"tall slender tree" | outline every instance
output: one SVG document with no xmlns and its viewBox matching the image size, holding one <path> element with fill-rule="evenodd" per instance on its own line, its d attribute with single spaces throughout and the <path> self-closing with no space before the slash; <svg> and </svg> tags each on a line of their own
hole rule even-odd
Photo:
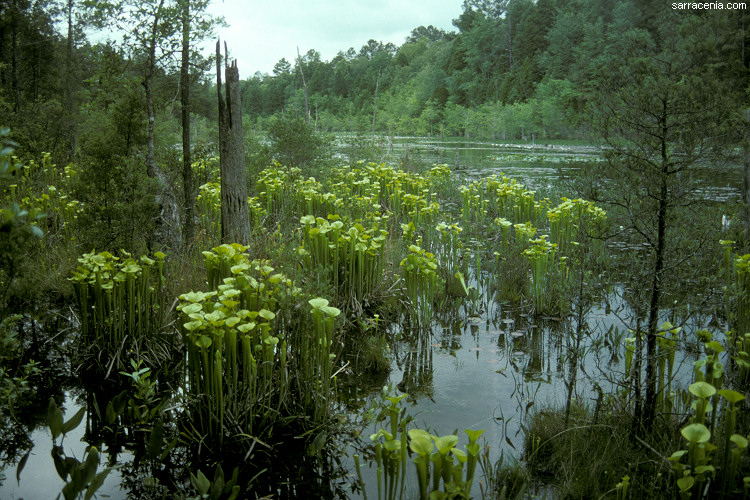
<svg viewBox="0 0 750 500">
<path fill-rule="evenodd" d="M 182 150 L 183 212 L 182 216 L 183 228 L 183 242 L 188 246 L 194 237 L 194 224 L 196 196 L 192 170 L 192 160 L 190 131 L 191 95 L 191 48 L 197 45 L 200 41 L 212 38 L 216 27 L 224 24 L 223 18 L 216 18 L 209 15 L 206 10 L 211 0 L 179 0 L 179 6 L 181 27 L 180 95 L 182 132 Z"/>
<path fill-rule="evenodd" d="M 183 197 L 183 240 L 186 245 L 190 244 L 194 234 L 194 208 L 195 198 L 193 184 L 190 130 L 190 36 L 191 27 L 190 16 L 190 0 L 182 0 L 181 7 L 182 38 L 181 49 L 180 82 L 181 116 L 182 129 Z"/>
<path fill-rule="evenodd" d="M 73 15 L 74 0 L 67 0 L 67 6 L 66 10 L 67 18 L 67 35 L 65 67 L 65 114 L 68 139 L 68 156 L 70 160 L 75 153 L 75 125 L 74 121 L 73 84 L 74 77 L 72 60 L 74 44 Z"/>
<path fill-rule="evenodd" d="M 142 61 L 141 72 L 147 112 L 147 143 L 145 163 L 148 177 L 156 180 L 158 187 L 157 203 L 160 208 L 156 218 L 155 233 L 149 244 L 167 245 L 172 248 L 179 248 L 181 241 L 179 227 L 179 210 L 174 191 L 167 177 L 156 161 L 154 144 L 155 138 L 155 111 L 153 99 L 153 81 L 158 68 L 172 61 L 179 45 L 177 36 L 178 30 L 178 12 L 175 5 L 164 0 L 108 0 L 104 1 L 86 0 L 84 4 L 92 22 L 101 27 L 115 28 L 123 34 L 123 45 L 128 49 L 133 59 Z"/>
<path fill-rule="evenodd" d="M 646 322 L 646 364 L 645 397 L 639 418 L 643 428 L 649 429 L 653 424 L 657 409 L 657 341 L 665 298 L 678 282 L 684 287 L 694 276 L 688 275 L 698 267 L 689 265 L 713 246 L 715 233 L 699 223 L 703 208 L 692 173 L 695 166 L 716 160 L 720 155 L 722 141 L 729 140 L 734 106 L 731 88 L 713 73 L 712 65 L 717 55 L 706 30 L 706 24 L 696 17 L 672 15 L 671 24 L 666 21 L 657 39 L 640 30 L 630 31 L 624 43 L 629 47 L 627 61 L 612 60 L 604 66 L 598 82 L 594 128 L 608 146 L 606 166 L 593 179 L 590 196 L 610 206 L 610 213 L 646 252 L 633 259 L 631 288 L 637 303 L 643 302 Z"/>
</svg>

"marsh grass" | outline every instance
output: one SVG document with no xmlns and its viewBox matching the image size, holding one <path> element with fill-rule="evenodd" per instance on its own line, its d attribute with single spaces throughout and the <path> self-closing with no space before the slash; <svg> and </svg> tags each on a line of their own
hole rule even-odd
<svg viewBox="0 0 750 500">
<path fill-rule="evenodd" d="M 618 486 L 625 477 L 629 477 L 630 489 L 629 498 L 663 498 L 664 491 L 669 487 L 668 463 L 665 458 L 670 448 L 677 440 L 673 426 L 667 424 L 652 436 L 654 440 L 646 448 L 630 435 L 630 415 L 605 412 L 597 421 L 590 409 L 576 404 L 572 408 L 570 425 L 566 427 L 564 411 L 539 410 L 530 417 L 526 428 L 523 459 L 533 478 L 551 486 L 555 491 L 554 496 L 561 498 L 599 498 L 617 495 Z"/>
<path fill-rule="evenodd" d="M 489 446 L 486 446 L 484 451 L 480 458 L 480 465 L 484 476 L 480 481 L 482 499 L 501 500 L 528 498 L 530 491 L 534 489 L 533 479 L 523 463 L 515 459 L 506 460 L 503 453 L 495 463 L 490 462 Z"/>
</svg>

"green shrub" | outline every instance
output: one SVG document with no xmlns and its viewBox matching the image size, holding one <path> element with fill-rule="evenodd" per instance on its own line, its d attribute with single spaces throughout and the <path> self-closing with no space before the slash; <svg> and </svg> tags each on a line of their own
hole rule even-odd
<svg viewBox="0 0 750 500">
<path fill-rule="evenodd" d="M 276 118 L 270 122 L 268 131 L 273 155 L 283 165 L 291 167 L 306 167 L 311 166 L 312 162 L 319 159 L 324 159 L 330 150 L 331 138 L 319 134 L 301 118 L 291 119 L 284 119 Z"/>
</svg>

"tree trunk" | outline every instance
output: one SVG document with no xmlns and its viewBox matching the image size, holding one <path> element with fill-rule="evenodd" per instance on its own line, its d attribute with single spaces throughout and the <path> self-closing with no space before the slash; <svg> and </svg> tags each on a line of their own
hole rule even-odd
<svg viewBox="0 0 750 500">
<path fill-rule="evenodd" d="M 68 159 L 71 161 L 75 153 L 75 125 L 73 117 L 73 104 L 72 89 L 73 85 L 72 64 L 73 40 L 73 20 L 72 16 L 73 8 L 73 0 L 68 0 L 67 5 L 68 31 L 67 35 L 66 56 L 65 96 L 65 105 L 66 125 L 68 137 Z"/>
<path fill-rule="evenodd" d="M 149 41 L 148 54 L 148 65 L 144 79 L 143 84 L 146 94 L 147 115 L 148 121 L 147 150 L 146 164 L 148 176 L 152 178 L 156 177 L 156 168 L 154 148 L 154 140 L 155 122 L 152 92 L 152 80 L 155 69 L 157 34 L 157 30 L 160 18 L 159 14 L 163 4 L 162 0 L 154 15 L 151 34 Z"/>
<path fill-rule="evenodd" d="M 221 181 L 221 239 L 223 243 L 236 243 L 247 244 L 250 239 L 250 232 L 244 153 L 239 76 L 236 59 L 229 67 L 225 60 L 226 98 L 222 95 L 220 44 L 217 40 L 216 50 L 217 60 L 217 77 L 219 128 L 220 169 Z M 227 51 L 225 43 L 225 55 Z"/>
<path fill-rule="evenodd" d="M 12 26 L 11 45 L 11 69 L 13 104 L 13 110 L 16 115 L 20 112 L 21 104 L 20 75 L 18 56 L 18 47 L 19 15 L 17 3 L 18 2 L 14 1 L 11 13 L 12 19 L 11 28 Z"/>
<path fill-rule="evenodd" d="M 375 125 L 376 121 L 377 103 L 377 97 L 379 84 L 380 72 L 378 74 L 376 81 L 376 85 L 374 95 L 373 115 L 372 126 L 372 139 L 374 143 L 375 137 Z"/>
<path fill-rule="evenodd" d="M 661 281 L 664 264 L 664 258 L 666 239 L 666 225 L 669 190 L 668 188 L 669 162 L 667 143 L 668 132 L 667 127 L 667 104 L 665 100 L 663 107 L 663 113 L 661 119 L 661 152 L 660 191 L 658 202 L 657 219 L 657 242 L 654 251 L 654 267 L 652 280 L 647 339 L 646 394 L 643 416 L 643 424 L 646 431 L 651 429 L 655 417 L 657 396 L 657 340 L 659 315 L 660 309 Z"/>
<path fill-rule="evenodd" d="M 745 223 L 745 230 L 746 238 L 750 238 L 750 109 L 746 109 L 744 112 L 745 123 L 744 124 L 744 141 L 743 145 L 744 159 L 743 185 L 742 194 L 746 206 Z"/>
<path fill-rule="evenodd" d="M 190 130 L 190 93 L 189 70 L 189 51 L 190 45 L 189 41 L 190 27 L 190 0 L 183 0 L 182 19 L 182 44 L 181 77 L 180 85 L 181 93 L 182 144 L 183 160 L 183 192 L 184 196 L 183 219 L 183 241 L 185 246 L 190 245 L 194 235 L 194 209 L 195 199 L 193 184 Z"/>
<path fill-rule="evenodd" d="M 309 110 L 307 88 L 304 73 L 302 66 L 302 62 L 299 51 L 299 49 L 297 46 L 298 60 L 298 64 L 302 78 L 303 85 L 304 105 L 304 109 L 306 124 L 309 125 L 310 119 L 310 114 Z"/>
<path fill-rule="evenodd" d="M 157 33 L 164 1 L 162 0 L 155 12 L 148 49 L 148 59 L 145 77 L 142 83 L 145 90 L 148 121 L 147 154 L 146 159 L 147 175 L 158 182 L 158 192 L 156 199 L 159 210 L 155 225 L 155 233 L 149 242 L 149 247 L 156 245 L 178 248 L 180 244 L 179 213 L 176 198 L 170 187 L 169 181 L 160 167 L 156 164 L 154 148 L 155 116 L 152 91 L 152 81 L 156 63 L 156 48 L 158 33 Z"/>
<path fill-rule="evenodd" d="M 641 333 L 641 320 L 639 316 L 636 320 L 635 341 L 635 352 L 633 358 L 631 372 L 633 377 L 632 386 L 633 384 L 634 414 L 637 417 L 632 420 L 631 433 L 638 436 L 642 430 L 641 422 L 638 417 L 642 414 L 642 407 L 643 403 L 642 398 L 641 384 L 643 345 L 643 339 Z"/>
</svg>

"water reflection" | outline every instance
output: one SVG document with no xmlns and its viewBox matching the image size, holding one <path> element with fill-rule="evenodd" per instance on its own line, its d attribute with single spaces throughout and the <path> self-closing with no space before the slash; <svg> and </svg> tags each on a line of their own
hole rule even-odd
<svg viewBox="0 0 750 500">
<path fill-rule="evenodd" d="M 390 153 L 383 161 L 396 162 L 406 156 L 428 164 L 446 164 L 466 178 L 473 180 L 495 174 L 504 174 L 517 179 L 533 189 L 546 189 L 562 178 L 569 177 L 582 165 L 601 160 L 601 149 L 596 146 L 579 144 L 573 145 L 547 144 L 516 144 L 476 141 L 443 140 L 436 138 L 412 137 L 393 137 Z M 695 167 L 695 176 L 701 180 L 700 196 L 705 199 L 722 202 L 740 198 L 742 170 L 740 165 L 723 165 L 715 165 Z"/>
<path fill-rule="evenodd" d="M 635 314 L 624 299 L 627 295 L 621 287 L 615 287 L 602 302 L 586 308 L 580 328 L 573 317 L 531 316 L 517 305 L 488 301 L 488 279 L 472 277 L 471 286 L 480 287 L 480 307 L 470 308 L 461 300 L 447 301 L 435 309 L 435 317 L 430 329 L 413 330 L 399 325 L 401 340 L 394 349 L 395 361 L 389 382 L 410 395 L 411 403 L 407 411 L 414 416 L 414 425 L 440 435 L 465 428 L 485 429 L 484 439 L 490 446 L 490 456 L 493 461 L 501 456 L 521 458 L 524 421 L 531 412 L 546 407 L 564 408 L 568 397 L 576 405 L 598 411 L 604 393 L 616 392 L 624 379 L 623 342 L 629 331 L 625 321 L 631 321 Z M 679 353 L 676 362 L 679 372 L 675 377 L 674 387 L 689 383 L 693 353 Z M 706 325 L 707 315 L 692 315 L 685 328 L 686 332 Z M 665 316 L 674 315 L 675 311 L 665 311 Z"/>
</svg>

